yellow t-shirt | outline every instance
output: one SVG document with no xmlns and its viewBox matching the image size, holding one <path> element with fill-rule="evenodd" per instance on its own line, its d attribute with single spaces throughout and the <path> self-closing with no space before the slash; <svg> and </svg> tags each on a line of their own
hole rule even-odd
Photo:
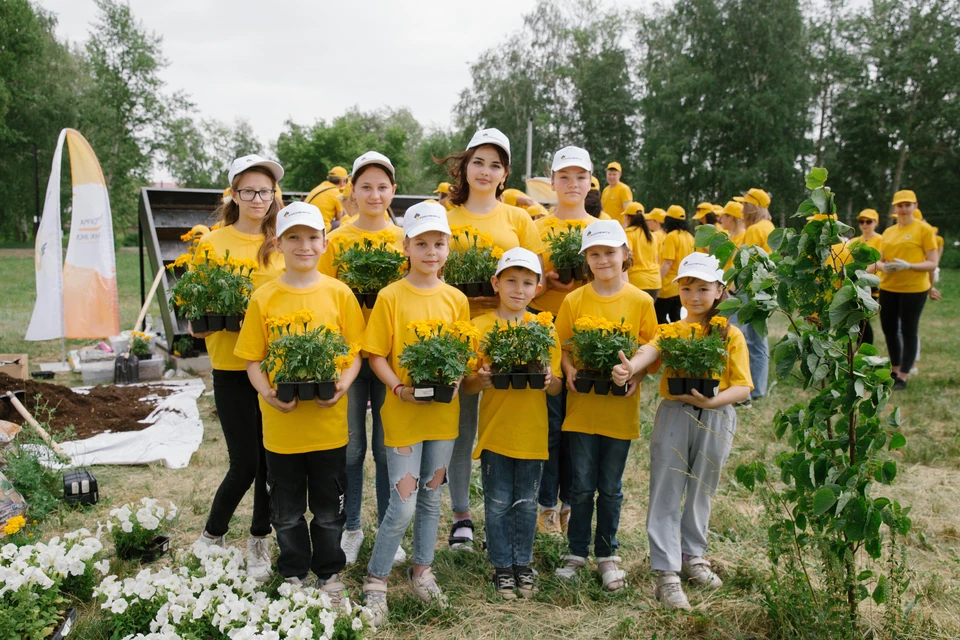
<svg viewBox="0 0 960 640">
<path fill-rule="evenodd" d="M 659 241 L 652 233 L 649 242 L 640 227 L 629 227 L 626 231 L 629 246 L 633 256 L 633 265 L 628 272 L 630 283 L 641 289 L 648 290 L 660 289 L 662 284 L 660 272 Z"/>
<path fill-rule="evenodd" d="M 469 320 L 469 307 L 467 299 L 459 290 L 442 283 L 431 289 L 421 289 L 414 286 L 405 278 L 389 285 L 380 291 L 363 339 L 362 348 L 368 353 L 385 357 L 403 384 L 410 386 L 412 381 L 407 370 L 400 367 L 399 358 L 404 346 L 418 340 L 416 334 L 408 326 L 412 321 L 439 320 L 449 323 Z M 434 402 L 426 406 L 402 401 L 388 389 L 381 413 L 383 422 L 385 446 L 402 447 L 429 440 L 448 440 L 457 438 L 459 428 L 459 396 L 449 404 Z"/>
<path fill-rule="evenodd" d="M 648 294 L 632 285 L 624 283 L 620 291 L 612 296 L 600 296 L 591 284 L 580 288 L 568 294 L 562 304 L 555 324 L 561 345 L 572 337 L 574 324 L 577 318 L 586 315 L 605 318 L 617 323 L 623 318 L 633 326 L 633 335 L 637 337 L 639 345 L 645 344 L 654 338 L 657 326 L 653 300 Z M 566 416 L 561 430 L 606 436 L 618 439 L 634 439 L 639 437 L 639 413 L 640 389 L 630 397 L 601 396 L 591 392 L 586 394 L 569 393 L 567 397 Z"/>
<path fill-rule="evenodd" d="M 328 181 L 324 181 L 310 192 L 304 200 L 304 202 L 315 206 L 322 212 L 325 222 L 326 232 L 330 233 L 333 220 L 343 209 L 340 199 L 342 193 L 339 187 L 333 184 Z"/>
<path fill-rule="evenodd" d="M 775 228 L 772 222 L 768 220 L 760 220 L 747 228 L 745 234 L 742 244 L 749 245 L 756 245 L 761 247 L 769 254 L 771 251 L 767 241 L 770 234 Z"/>
<path fill-rule="evenodd" d="M 545 275 L 557 269 L 552 263 L 548 239 L 554 229 L 563 223 L 553 213 L 545 217 L 538 219 L 534 222 L 543 246 L 543 260 L 544 266 L 543 270 Z M 556 317 L 563 299 L 567 293 L 553 288 L 546 290 L 543 294 L 532 301 L 530 306 L 540 311 L 548 311 Z M 597 219 L 589 215 L 586 219 L 588 226 L 598 219 L 610 219 L 606 214 L 602 212 Z"/>
<path fill-rule="evenodd" d="M 674 297 L 679 295 L 679 285 L 672 280 L 677 276 L 680 263 L 683 259 L 693 252 L 695 241 L 693 236 L 688 232 L 674 230 L 667 234 L 660 249 L 660 261 L 672 260 L 672 264 L 662 280 L 662 285 L 658 298 Z"/>
<path fill-rule="evenodd" d="M 248 361 L 261 361 L 266 357 L 268 344 L 272 336 L 266 324 L 266 320 L 306 309 L 313 312 L 316 320 L 309 325 L 311 329 L 323 325 L 337 328 L 351 345 L 359 344 L 363 336 L 364 321 L 355 297 L 345 284 L 321 274 L 319 280 L 309 287 L 295 289 L 278 278 L 264 285 L 253 294 L 234 354 Z M 346 394 L 331 408 L 319 408 L 314 401 L 299 402 L 296 408 L 287 414 L 270 407 L 261 396 L 259 402 L 262 414 L 264 447 L 273 453 L 288 454 L 334 449 L 345 446 L 348 441 L 347 416 L 348 402 Z M 274 375 L 269 376 L 272 385 Z"/>
<path fill-rule="evenodd" d="M 491 212 L 482 215 L 471 212 L 462 205 L 453 208 L 447 213 L 449 226 L 472 226 L 480 232 L 490 234 L 494 245 L 506 251 L 519 246 L 539 255 L 543 254 L 543 246 L 535 223 L 524 209 L 508 205 L 500 202 Z M 473 317 L 489 310 L 476 305 L 471 305 L 470 312 Z"/>
<path fill-rule="evenodd" d="M 486 450 L 515 459 L 548 460 L 548 428 L 547 409 L 543 390 L 526 388 L 522 390 L 506 389 L 487 389 L 482 392 L 479 408 L 478 439 L 473 454 L 473 459 L 479 459 L 481 451 Z M 492 330 L 496 322 L 503 326 L 506 322 L 497 316 L 495 311 L 472 319 L 482 338 Z M 562 376 L 560 341 L 554 330 L 555 347 L 551 351 L 550 365 L 555 376 Z"/>
<path fill-rule="evenodd" d="M 937 249 L 936 239 L 932 226 L 916 219 L 905 227 L 895 224 L 883 231 L 881 251 L 883 261 L 891 261 L 898 258 L 914 264 L 926 260 L 926 252 Z M 880 273 L 880 290 L 898 293 L 919 293 L 930 289 L 930 278 L 927 272 L 904 270 L 891 273 Z"/>
<path fill-rule="evenodd" d="M 601 196 L 601 202 L 602 210 L 606 213 L 613 219 L 623 223 L 623 213 L 626 205 L 633 200 L 632 190 L 623 182 L 619 182 L 616 186 L 608 186 L 603 189 Z"/>
<path fill-rule="evenodd" d="M 720 378 L 718 393 L 732 386 L 748 386 L 752 391 L 754 387 L 750 371 L 749 354 L 742 332 L 734 325 L 728 323 L 727 344 L 727 360 L 725 369 Z M 665 368 L 660 380 L 659 391 L 662 398 L 669 400 L 675 399 L 669 394 L 668 377 L 674 377 L 674 371 Z M 680 329 L 681 334 L 689 335 L 690 325 L 684 321 L 679 321 L 671 324 Z M 661 365 L 660 359 L 647 370 L 652 373 L 656 371 Z M 658 348 L 659 334 L 650 343 L 654 348 Z"/>
<path fill-rule="evenodd" d="M 361 242 L 365 237 L 375 241 L 375 237 L 379 232 L 371 232 L 360 229 L 352 224 L 339 227 L 330 233 L 328 237 L 329 241 L 327 249 L 321 258 L 318 266 L 319 272 L 334 278 L 339 278 L 339 267 L 334 264 L 335 258 L 343 251 Z M 386 229 L 394 234 L 394 241 L 386 245 L 391 249 L 403 255 L 403 229 L 397 225 L 391 224 Z M 365 321 L 369 319 L 372 310 L 364 306 L 362 310 Z"/>
<path fill-rule="evenodd" d="M 882 234 L 875 234 L 869 239 L 865 240 L 863 236 L 859 236 L 853 239 L 852 242 L 866 243 L 869 246 L 881 252 L 882 246 Z"/>
<path fill-rule="evenodd" d="M 256 260 L 264 239 L 263 234 L 248 234 L 237 231 L 233 225 L 217 229 L 203 236 L 200 241 L 213 244 L 215 256 L 223 257 L 228 250 L 231 257 Z M 233 355 L 238 336 L 238 332 L 219 331 L 204 339 L 213 369 L 228 371 L 245 371 L 246 361 Z M 282 274 L 284 270 L 284 260 L 282 254 L 272 252 L 267 266 L 259 266 L 251 275 L 254 290 Z M 193 259 L 196 264 L 203 261 L 203 255 L 198 255 Z"/>
<path fill-rule="evenodd" d="M 653 232 L 653 235 L 657 238 L 661 248 L 666 237 L 666 233 L 664 229 L 661 228 Z"/>
<path fill-rule="evenodd" d="M 540 204 L 535 202 L 534 204 L 524 208 L 527 211 L 531 218 L 536 219 L 548 215 L 547 209 Z"/>
</svg>

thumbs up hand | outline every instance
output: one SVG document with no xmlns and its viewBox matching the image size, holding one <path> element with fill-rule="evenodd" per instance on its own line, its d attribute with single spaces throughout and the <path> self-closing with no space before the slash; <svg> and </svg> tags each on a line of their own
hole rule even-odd
<svg viewBox="0 0 960 640">
<path fill-rule="evenodd" d="M 617 352 L 621 363 L 613 367 L 612 372 L 612 378 L 616 384 L 622 386 L 634 375 L 633 366 L 622 350 Z"/>
</svg>

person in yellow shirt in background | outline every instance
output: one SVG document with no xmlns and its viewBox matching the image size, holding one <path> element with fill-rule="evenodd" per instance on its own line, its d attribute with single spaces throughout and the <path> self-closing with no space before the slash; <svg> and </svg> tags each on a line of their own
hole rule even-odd
<svg viewBox="0 0 960 640">
<path fill-rule="evenodd" d="M 707 224 L 716 226 L 718 221 L 718 208 L 721 212 L 722 209 L 708 202 L 701 202 L 697 207 L 696 211 L 692 219 L 695 223 L 695 227 Z M 695 248 L 695 252 L 707 254 L 710 250 L 704 246 L 699 248 Z"/>
<path fill-rule="evenodd" d="M 347 182 L 348 174 L 342 166 L 335 166 L 329 172 L 326 180 L 309 192 L 303 201 L 317 207 L 324 216 L 327 234 L 332 230 L 335 221 L 339 220 L 343 212 L 343 208 L 340 201 L 341 191 Z"/>
<path fill-rule="evenodd" d="M 637 202 L 630 202 L 625 211 L 625 217 L 627 221 L 626 234 L 633 261 L 632 265 L 628 271 L 629 282 L 647 293 L 653 300 L 657 299 L 661 285 L 660 260 L 659 256 L 660 242 L 649 229 L 642 204 Z"/>
<path fill-rule="evenodd" d="M 662 227 L 665 221 L 666 215 L 666 211 L 661 208 L 652 208 L 649 213 L 644 214 L 649 229 L 661 245 L 666 237 L 666 232 Z"/>
<path fill-rule="evenodd" d="M 257 289 L 251 297 L 233 355 L 246 360 L 246 373 L 258 394 L 263 420 L 263 442 L 266 453 L 272 519 L 279 547 L 278 570 L 288 583 L 304 586 L 311 571 L 316 575 L 318 587 L 339 607 L 346 590 L 339 576 L 346 564 L 340 541 L 345 520 L 344 493 L 347 483 L 345 467 L 348 438 L 346 393 L 360 369 L 360 357 L 345 356 L 332 398 L 284 402 L 278 398 L 273 371 L 266 372 L 260 368 L 268 353 L 269 342 L 278 337 L 275 323 L 300 326 L 296 331 L 328 327 L 341 334 L 352 347 L 359 347 L 365 324 L 356 298 L 345 284 L 318 272 L 317 266 L 327 244 L 324 218 L 315 206 L 295 201 L 277 213 L 275 248 L 284 258 L 286 272 Z M 309 527 L 305 516 L 308 505 L 313 517 Z"/>
<path fill-rule="evenodd" d="M 658 324 L 680 321 L 681 302 L 679 296 L 679 288 L 674 280 L 680 263 L 687 255 L 694 252 L 695 237 L 689 232 L 685 209 L 678 205 L 671 205 L 666 212 L 664 227 L 666 234 L 660 248 L 660 271 L 662 283 L 659 295 L 655 302 L 655 306 Z"/>
<path fill-rule="evenodd" d="M 493 583 L 497 593 L 508 600 L 516 598 L 515 590 L 525 598 L 532 598 L 537 591 L 534 571 L 531 567 L 538 518 L 536 502 L 544 463 L 548 458 L 548 415 L 545 393 L 556 397 L 561 391 L 561 347 L 549 313 L 534 317 L 526 308 L 541 286 L 542 268 L 538 256 L 517 246 L 503 254 L 491 281 L 501 300 L 500 308 L 473 320 L 481 338 L 498 328 L 513 323 L 536 321 L 550 327 L 554 342 L 546 368 L 545 385 L 540 389 L 494 389 L 489 359 L 481 353 L 478 370 L 463 381 L 466 394 L 483 392 L 480 402 L 479 435 L 473 458 L 481 461 L 485 508 L 488 559 L 494 567 Z"/>
<path fill-rule="evenodd" d="M 624 223 L 624 211 L 626 207 L 633 199 L 632 191 L 626 183 L 621 182 L 622 172 L 621 165 L 617 162 L 611 162 L 607 165 L 606 178 L 608 185 L 602 192 L 601 199 L 603 210 L 612 219 Z"/>
<path fill-rule="evenodd" d="M 738 248 L 743 244 L 746 232 L 746 228 L 743 217 L 743 205 L 735 201 L 728 201 L 721 210 L 719 222 L 722 229 L 726 232 L 730 239 Z M 729 268 L 732 258 L 723 269 Z"/>
<path fill-rule="evenodd" d="M 193 333 L 191 327 L 191 335 L 205 340 L 211 362 L 214 399 L 227 448 L 229 467 L 215 495 L 200 541 L 206 544 L 223 545 L 230 521 L 246 492 L 254 485 L 253 513 L 246 553 L 246 573 L 259 581 L 270 579 L 272 558 L 271 544 L 270 505 L 266 487 L 267 475 L 266 455 L 263 445 L 263 429 L 257 393 L 246 373 L 246 360 L 233 355 L 239 333 L 227 331 Z M 249 155 L 234 160 L 229 171 L 230 199 L 223 202 L 215 214 L 221 227 L 201 237 L 195 261 L 202 261 L 207 251 L 220 259 L 228 253 L 231 260 L 246 260 L 256 265 L 251 275 L 255 291 L 284 272 L 283 255 L 261 255 L 264 236 L 261 230 L 265 219 L 270 218 L 274 224 L 280 207 L 275 186 L 285 173 L 280 165 L 256 155 Z"/>
<path fill-rule="evenodd" d="M 540 204 L 523 192 L 517 189 L 506 189 L 502 195 L 502 201 L 506 204 L 525 209 L 534 220 L 538 219 L 548 214 L 547 210 Z"/>
<path fill-rule="evenodd" d="M 599 193 L 601 191 L 599 179 L 594 176 L 591 176 L 591 191 L 595 191 Z"/>
<path fill-rule="evenodd" d="M 862 233 L 850 242 L 851 249 L 855 243 L 864 243 L 879 251 L 881 250 L 882 240 L 882 235 L 876 231 L 879 223 L 879 213 L 873 209 L 864 209 L 858 214 L 856 221 Z M 874 344 L 874 332 L 869 318 L 865 318 L 861 324 L 861 343 Z M 872 293 L 873 299 L 879 299 L 879 288 L 873 286 Z M 872 264 L 868 269 L 872 274 L 876 268 Z"/>
<path fill-rule="evenodd" d="M 894 390 L 906 389 L 908 376 L 917 355 L 919 337 L 918 333 L 920 317 L 931 286 L 929 273 L 936 270 L 939 258 L 935 234 L 931 226 L 913 217 L 918 203 L 915 193 L 909 190 L 903 190 L 894 194 L 893 205 L 897 215 L 897 224 L 887 228 L 882 234 L 881 257 L 876 267 L 880 272 L 880 322 L 885 335 L 892 371 L 895 376 Z"/>
<path fill-rule="evenodd" d="M 443 205 L 447 211 L 451 210 L 454 207 L 450 201 L 450 192 L 451 184 L 448 182 L 441 182 L 433 192 L 438 195 L 438 202 Z"/>
</svg>

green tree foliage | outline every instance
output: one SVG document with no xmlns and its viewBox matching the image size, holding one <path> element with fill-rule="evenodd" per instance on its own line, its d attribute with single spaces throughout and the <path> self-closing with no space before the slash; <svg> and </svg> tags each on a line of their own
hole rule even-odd
<svg viewBox="0 0 960 640">
<path fill-rule="evenodd" d="M 181 117 L 170 123 L 164 145 L 166 158 L 164 163 L 177 184 L 183 187 L 200 188 L 226 188 L 230 164 L 235 158 L 250 154 L 263 154 L 263 145 L 256 136 L 248 120 L 238 119 L 232 127 L 215 120 L 203 120 L 197 123 L 192 117 Z"/>
</svg>

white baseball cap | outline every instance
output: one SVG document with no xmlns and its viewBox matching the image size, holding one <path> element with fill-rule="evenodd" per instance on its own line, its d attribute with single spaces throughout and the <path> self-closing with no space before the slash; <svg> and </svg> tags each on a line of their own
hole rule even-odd
<svg viewBox="0 0 960 640">
<path fill-rule="evenodd" d="M 583 232 L 580 253 L 584 253 L 589 248 L 595 246 L 602 246 L 619 247 L 628 243 L 624 229 L 621 223 L 615 220 L 599 220 L 589 225 Z"/>
<path fill-rule="evenodd" d="M 277 215 L 276 230 L 276 236 L 279 238 L 288 230 L 292 227 L 300 225 L 307 226 L 319 231 L 325 231 L 325 225 L 323 216 L 320 211 L 316 206 L 300 201 L 294 201 L 279 211 Z"/>
<path fill-rule="evenodd" d="M 568 167 L 576 167 L 584 169 L 592 173 L 593 169 L 593 165 L 589 153 L 584 149 L 573 146 L 568 146 L 557 151 L 554 157 L 551 171 L 555 172 Z"/>
<path fill-rule="evenodd" d="M 281 180 L 284 174 L 284 170 L 279 163 L 268 160 L 256 154 L 252 154 L 235 159 L 232 164 L 228 174 L 228 182 L 232 185 L 235 177 L 239 174 L 251 168 L 259 166 L 263 167 L 269 170 L 277 183 Z"/>
<path fill-rule="evenodd" d="M 477 131 L 472 138 L 467 146 L 467 150 L 489 144 L 497 146 L 506 151 L 509 161 L 511 156 L 509 140 L 506 135 L 496 128 L 490 128 Z"/>
<path fill-rule="evenodd" d="M 404 236 L 409 239 L 430 231 L 438 231 L 448 235 L 452 235 L 447 219 L 446 210 L 444 206 L 434 201 L 424 201 L 407 209 L 403 217 Z"/>
<path fill-rule="evenodd" d="M 714 256 L 701 253 L 691 253 L 682 260 L 678 268 L 678 273 L 672 282 L 676 282 L 683 278 L 694 278 L 709 282 L 723 282 L 723 271 L 720 267 L 719 260 Z"/>
<path fill-rule="evenodd" d="M 395 177 L 395 169 L 390 160 L 386 156 L 375 151 L 368 151 L 357 158 L 354 162 L 351 175 L 356 175 L 359 169 L 370 164 L 375 164 L 383 166 L 389 170 L 391 177 Z"/>
<path fill-rule="evenodd" d="M 542 271 L 539 258 L 532 252 L 521 247 L 516 247 L 503 253 L 498 263 L 495 275 L 498 275 L 507 268 L 518 267 L 527 269 L 535 273 L 539 276 L 542 275 Z"/>
</svg>

